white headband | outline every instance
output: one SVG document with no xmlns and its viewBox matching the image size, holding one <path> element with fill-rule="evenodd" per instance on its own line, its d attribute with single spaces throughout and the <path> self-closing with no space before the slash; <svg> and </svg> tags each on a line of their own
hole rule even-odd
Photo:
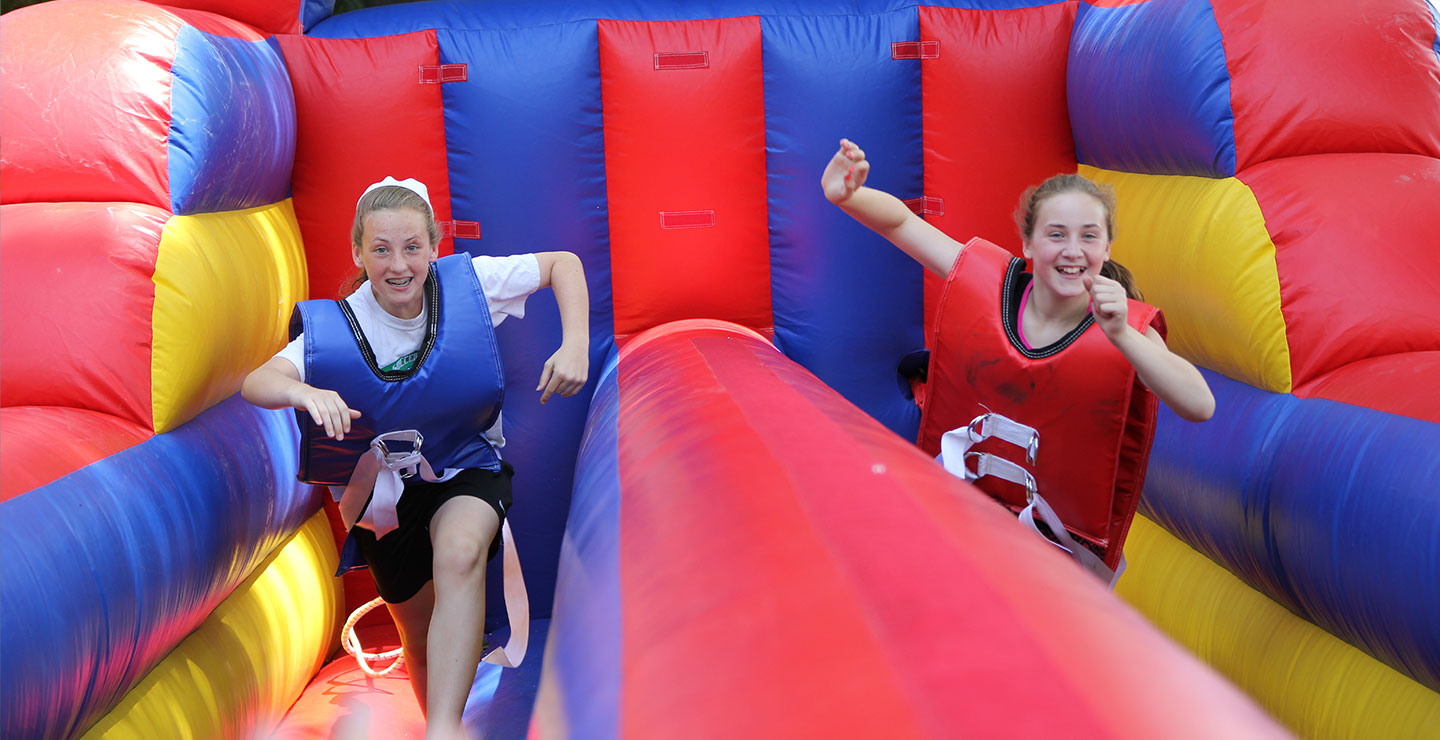
<svg viewBox="0 0 1440 740">
<path fill-rule="evenodd" d="M 398 180 L 391 176 L 387 176 L 381 181 L 369 185 L 362 194 L 361 199 L 370 192 L 378 188 L 391 186 L 404 188 L 418 194 L 434 214 L 434 209 L 428 195 L 428 188 L 421 182 L 413 178 Z"/>
</svg>

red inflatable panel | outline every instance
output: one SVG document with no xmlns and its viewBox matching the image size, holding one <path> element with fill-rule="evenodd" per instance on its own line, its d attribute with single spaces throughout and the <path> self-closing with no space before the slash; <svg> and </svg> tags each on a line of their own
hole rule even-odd
<svg viewBox="0 0 1440 740">
<path fill-rule="evenodd" d="M 260 40 L 253 29 L 228 19 L 196 11 L 171 12 L 149 3 L 108 0 L 74 0 L 24 8 L 5 15 L 0 63 L 0 165 L 5 181 L 2 202 L 122 201 L 169 208 L 171 203 L 168 166 L 171 85 L 177 33 L 188 24 L 213 34 Z M 52 32 L 58 24 L 67 30 L 63 35 Z"/>
<path fill-rule="evenodd" d="M 6 406 L 63 406 L 104 412 L 153 429 L 151 394 L 152 317 L 155 286 L 152 282 L 162 229 L 170 216 L 166 210 L 136 204 L 76 203 L 72 204 L 20 204 L 0 206 L 0 257 L 4 260 L 3 288 L 0 292 L 0 314 L 9 317 L 0 336 L 0 390 Z M 46 278 L 63 273 L 64 280 Z"/>
<path fill-rule="evenodd" d="M 1217 0 L 1213 4 L 1217 25 L 1225 40 L 1235 132 L 1237 171 L 1270 159 L 1328 152 L 1391 152 L 1424 154 L 1440 157 L 1440 96 L 1435 93 L 1440 67 L 1435 48 L 1436 24 L 1425 0 L 1347 0 L 1343 2 L 1315 2 L 1311 0 Z"/>
<path fill-rule="evenodd" d="M 1371 358 L 1352 363 L 1295 388 L 1292 393 L 1299 398 L 1321 398 L 1379 410 L 1394 414 L 1440 423 L 1440 393 L 1434 390 L 1435 379 L 1440 378 L 1440 351 L 1401 354 Z"/>
<path fill-rule="evenodd" d="M 1076 12 L 1074 3 L 1057 4 L 1014 10 L 984 10 L 919 7 L 921 39 L 939 41 L 939 57 L 922 61 L 925 196 L 943 199 L 943 214 L 927 215 L 925 219 L 962 243 L 977 235 L 1020 255 L 1020 239 L 1013 217 L 1022 191 L 1055 173 L 1075 171 L 1077 167 L 1066 97 L 1066 69 L 1070 36 Z M 925 336 L 930 336 L 942 278 L 927 273 L 925 285 Z"/>
<path fill-rule="evenodd" d="M 186 8 L 210 12 L 234 18 L 264 31 L 268 34 L 289 34 L 302 32 L 300 16 L 305 0 L 266 0 L 260 3 L 253 0 L 165 0 L 165 5 L 175 8 Z"/>
<path fill-rule="evenodd" d="M 765 134 L 760 23 L 756 17 L 678 22 L 599 21 L 607 189 L 609 208 L 615 334 L 624 336 L 674 319 L 705 317 L 724 319 L 772 333 L 766 189 Z"/>
<path fill-rule="evenodd" d="M 23 406 L 0 408 L 0 460 L 5 461 L 0 471 L 0 501 L 5 501 L 51 482 L 80 468 L 140 443 L 154 435 L 150 430 L 137 424 L 102 413 L 72 408 Z"/>
<path fill-rule="evenodd" d="M 389 175 L 402 179 L 412 177 L 426 183 L 438 221 L 450 220 L 450 198 L 441 85 L 420 83 L 420 66 L 438 64 L 438 43 L 434 30 L 365 39 L 327 39 L 292 36 L 277 36 L 288 66 L 295 93 L 297 114 L 297 142 L 292 184 L 293 201 L 305 246 L 311 298 L 334 298 L 357 271 L 351 256 L 350 235 L 356 202 L 367 186 Z M 441 256 L 453 250 L 453 239 L 441 238 Z"/>
<path fill-rule="evenodd" d="M 1335 154 L 1283 159 L 1258 165 L 1239 173 L 1238 179 L 1253 190 L 1275 247 L 1282 311 L 1286 327 L 1293 381 L 1296 387 L 1350 363 L 1377 356 L 1440 349 L 1440 334 L 1435 327 L 1435 317 L 1440 316 L 1440 296 L 1435 276 L 1440 273 L 1440 253 L 1433 238 L 1440 230 L 1440 160 L 1415 155 Z"/>
<path fill-rule="evenodd" d="M 422 738 L 425 734 L 425 723 L 404 666 L 383 677 L 372 678 L 363 673 L 352 656 L 342 651 L 318 672 L 269 738 L 273 740 L 319 740 L 344 737 L 349 740 L 390 740 L 394 738 Z M 376 654 L 399 648 L 400 642 L 392 622 L 358 630 L 358 635 L 365 650 Z M 376 661 L 373 667 L 382 671 L 389 662 Z M 375 611 L 389 619 L 387 610 L 380 606 Z"/>
</svg>

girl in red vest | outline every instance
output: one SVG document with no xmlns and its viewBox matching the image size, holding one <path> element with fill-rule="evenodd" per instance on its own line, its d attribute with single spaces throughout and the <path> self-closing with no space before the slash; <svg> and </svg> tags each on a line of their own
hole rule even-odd
<svg viewBox="0 0 1440 740">
<path fill-rule="evenodd" d="M 931 343 L 932 357 L 919 445 L 935 455 L 943 432 L 966 424 L 985 407 L 1040 429 L 1039 492 L 1052 500 L 1070 530 L 1114 568 L 1139 495 L 1153 431 L 1156 397 L 1183 419 L 1204 422 L 1214 413 L 1214 399 L 1204 378 L 1193 365 L 1166 348 L 1159 311 L 1138 301 L 1126 271 L 1108 260 L 1114 229 L 1114 194 L 1077 175 L 1058 175 L 1027 191 L 1017 218 L 1030 271 L 1004 250 L 979 238 L 962 245 L 916 215 L 895 196 L 864 186 L 870 165 L 860 147 L 845 139 L 820 178 L 825 197 L 947 281 Z M 1024 505 L 1024 491 L 988 489 L 1014 509 Z M 1080 469 L 1093 466 L 1093 476 Z"/>
</svg>

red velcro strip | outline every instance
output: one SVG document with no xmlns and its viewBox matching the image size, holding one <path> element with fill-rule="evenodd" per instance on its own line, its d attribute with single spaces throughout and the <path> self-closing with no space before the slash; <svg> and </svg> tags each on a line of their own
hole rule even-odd
<svg viewBox="0 0 1440 740">
<path fill-rule="evenodd" d="M 659 70 L 690 69 L 698 69 L 709 68 L 710 64 L 707 51 L 696 51 L 692 52 L 654 52 L 654 69 Z"/>
<path fill-rule="evenodd" d="M 897 60 L 924 59 L 935 59 L 940 57 L 940 41 L 908 41 L 906 42 L 892 42 L 891 47 L 892 59 Z"/>
<path fill-rule="evenodd" d="M 694 211 L 660 212 L 661 229 L 702 228 L 707 228 L 715 226 L 715 212 L 711 210 L 698 210 Z"/>
<path fill-rule="evenodd" d="M 912 212 L 923 215 L 944 215 L 944 204 L 943 199 L 923 196 L 902 201 Z"/>
<path fill-rule="evenodd" d="M 447 220 L 438 222 L 442 238 L 449 237 L 464 239 L 481 239 L 481 231 L 479 223 L 475 221 L 453 220 Z"/>
<path fill-rule="evenodd" d="M 429 65 L 420 65 L 419 70 L 419 82 L 423 84 L 437 84 L 451 82 L 464 81 L 468 79 L 467 63 L 453 63 L 451 64 Z"/>
</svg>

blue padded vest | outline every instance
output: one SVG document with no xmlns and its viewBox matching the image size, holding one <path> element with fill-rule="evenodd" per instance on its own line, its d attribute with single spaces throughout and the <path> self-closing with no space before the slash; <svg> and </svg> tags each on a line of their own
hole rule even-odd
<svg viewBox="0 0 1440 740">
<path fill-rule="evenodd" d="M 291 321 L 291 339 L 303 332 L 306 383 L 337 392 L 347 405 L 362 412 L 343 441 L 334 441 L 301 408 L 295 411 L 301 434 L 298 477 L 303 482 L 345 486 L 358 460 L 378 433 L 417 428 L 423 436 L 422 452 L 437 474 L 445 468 L 499 469 L 499 455 L 483 434 L 497 419 L 503 399 L 503 375 L 487 302 L 467 254 L 451 255 L 432 263 L 424 291 L 428 314 L 426 334 L 414 366 L 407 371 L 382 372 L 348 304 L 341 300 L 309 300 L 298 303 Z"/>
</svg>

